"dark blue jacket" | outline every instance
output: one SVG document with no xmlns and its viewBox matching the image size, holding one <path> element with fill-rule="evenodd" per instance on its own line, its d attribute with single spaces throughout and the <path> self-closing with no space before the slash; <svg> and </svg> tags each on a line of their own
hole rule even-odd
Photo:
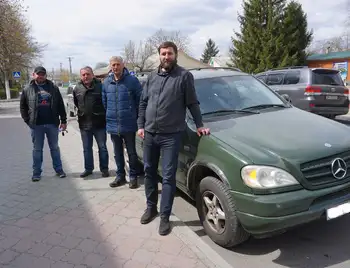
<svg viewBox="0 0 350 268">
<path fill-rule="evenodd" d="M 103 104 L 106 110 L 106 129 L 108 133 L 115 134 L 120 134 L 128 132 L 137 132 L 137 120 L 140 97 L 142 90 L 139 80 L 134 76 L 130 75 L 129 71 L 125 67 L 123 73 L 120 79 L 116 81 L 113 73 L 110 73 L 104 81 L 102 89 L 102 98 Z"/>
</svg>

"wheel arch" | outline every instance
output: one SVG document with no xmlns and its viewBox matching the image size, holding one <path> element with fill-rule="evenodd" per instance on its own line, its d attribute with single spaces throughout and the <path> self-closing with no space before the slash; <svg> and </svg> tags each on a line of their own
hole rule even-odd
<svg viewBox="0 0 350 268">
<path fill-rule="evenodd" d="M 228 189 L 232 189 L 231 188 L 230 184 L 226 176 L 222 170 L 216 165 L 214 163 L 210 163 L 201 161 L 197 161 L 193 163 L 192 164 L 189 169 L 187 175 L 187 188 L 189 191 L 190 195 L 194 198 L 196 193 L 196 190 L 199 184 L 202 179 L 208 176 L 210 176 L 214 177 L 223 182 Z"/>
</svg>

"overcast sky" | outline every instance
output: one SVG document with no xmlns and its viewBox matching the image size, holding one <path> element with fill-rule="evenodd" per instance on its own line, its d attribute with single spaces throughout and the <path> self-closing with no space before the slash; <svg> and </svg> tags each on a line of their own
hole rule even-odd
<svg viewBox="0 0 350 268">
<path fill-rule="evenodd" d="M 225 55 L 230 45 L 230 37 L 234 30 L 238 30 L 237 13 L 241 11 L 242 0 L 135 0 L 131 1 L 105 0 L 52 0 L 48 1 L 38 0 L 23 0 L 29 8 L 27 15 L 32 26 L 33 34 L 39 42 L 48 44 L 42 60 L 45 67 L 49 70 L 53 68 L 59 69 L 61 61 L 64 68 L 68 68 L 68 55 L 73 57 L 72 66 L 75 71 L 85 64 L 94 67 L 97 62 L 107 62 L 109 57 L 113 55 L 120 55 L 124 45 L 129 40 L 137 41 L 146 38 L 160 28 L 171 30 L 179 30 L 189 35 L 191 40 L 191 51 L 193 56 L 200 58 L 206 40 L 210 37 L 216 42 L 220 49 L 221 54 Z M 323 39 L 341 35 L 344 30 L 344 23 L 346 15 L 346 0 L 299 0 L 308 16 L 309 27 L 314 29 L 314 39 Z"/>
</svg>

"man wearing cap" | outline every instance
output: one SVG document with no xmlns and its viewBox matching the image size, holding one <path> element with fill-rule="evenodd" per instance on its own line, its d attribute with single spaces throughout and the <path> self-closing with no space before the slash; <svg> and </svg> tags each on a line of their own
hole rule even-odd
<svg viewBox="0 0 350 268">
<path fill-rule="evenodd" d="M 53 166 L 57 176 L 61 178 L 67 177 L 64 171 L 63 172 L 61 157 L 58 143 L 59 129 L 65 131 L 66 129 L 67 119 L 65 107 L 62 96 L 58 87 L 53 84 L 47 77 L 46 69 L 41 66 L 35 68 L 33 75 L 33 78 L 27 87 L 23 91 L 20 102 L 20 110 L 22 118 L 31 130 L 31 134 L 33 145 L 33 168 L 32 181 L 40 181 L 42 172 L 43 152 L 44 141 L 46 136 L 50 150 Z"/>
</svg>

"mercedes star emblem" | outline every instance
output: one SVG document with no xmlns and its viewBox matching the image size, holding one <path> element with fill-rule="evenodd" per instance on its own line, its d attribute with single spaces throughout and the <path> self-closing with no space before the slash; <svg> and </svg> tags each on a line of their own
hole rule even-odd
<svg viewBox="0 0 350 268">
<path fill-rule="evenodd" d="M 332 162 L 331 165 L 331 169 L 333 176 L 337 179 L 343 179 L 347 174 L 347 165 L 345 161 L 343 159 L 339 158 L 335 158 Z"/>
</svg>

